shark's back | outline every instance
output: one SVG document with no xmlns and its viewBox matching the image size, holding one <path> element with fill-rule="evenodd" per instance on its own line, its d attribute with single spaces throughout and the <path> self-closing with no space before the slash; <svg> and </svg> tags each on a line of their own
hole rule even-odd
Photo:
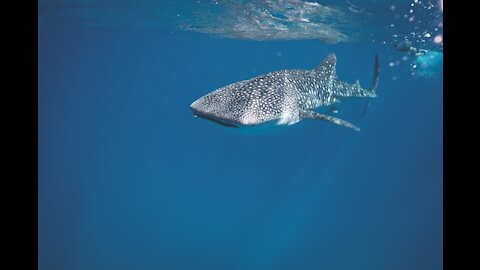
<svg viewBox="0 0 480 270">
<path fill-rule="evenodd" d="M 279 119 L 288 114 L 292 113 L 297 105 L 298 95 L 301 95 L 297 86 L 295 78 L 301 78 L 306 71 L 298 70 L 282 70 L 268 73 L 252 79 L 240 88 L 238 94 L 247 100 L 245 104 L 245 109 L 241 121 L 244 125 L 257 124 Z"/>
<path fill-rule="evenodd" d="M 280 118 L 288 112 L 293 110 L 298 93 L 296 86 L 291 79 L 293 77 L 301 78 L 301 73 L 307 71 L 297 70 L 282 70 L 268 73 L 251 79 L 228 85 L 209 94 L 198 104 L 192 104 L 192 108 L 201 107 L 203 111 L 222 119 L 245 126 L 259 124 Z"/>
</svg>

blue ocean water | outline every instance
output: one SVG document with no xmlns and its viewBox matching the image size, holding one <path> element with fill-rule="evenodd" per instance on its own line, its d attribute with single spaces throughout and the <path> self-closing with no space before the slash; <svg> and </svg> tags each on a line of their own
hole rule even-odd
<svg viewBox="0 0 480 270">
<path fill-rule="evenodd" d="M 208 18 L 194 19 L 199 12 L 185 1 L 165 5 L 164 14 L 177 14 L 177 9 L 190 11 L 172 17 L 155 15 L 156 2 L 124 1 L 152 14 L 147 27 L 140 12 L 121 25 L 125 10 L 113 12 L 110 1 L 64 1 L 39 1 L 38 178 L 38 249 L 39 269 L 335 269 L 442 269 L 443 249 L 442 197 L 443 173 L 443 97 L 442 48 L 432 39 L 442 31 L 432 29 L 430 38 L 410 39 L 416 45 L 430 50 L 425 57 L 417 58 L 396 50 L 392 45 L 400 35 L 411 34 L 404 24 L 396 37 L 377 35 L 371 40 L 365 39 L 373 29 L 391 29 L 390 21 L 404 16 L 394 10 L 409 10 L 410 3 L 421 5 L 416 1 L 381 5 L 375 1 L 348 1 L 357 15 L 362 2 L 369 19 L 365 33 L 355 33 L 355 40 L 325 40 L 323 35 L 308 40 L 309 31 L 291 38 L 265 39 L 265 30 L 255 32 L 255 38 L 241 38 L 241 34 L 218 36 L 231 28 L 209 33 L 211 25 L 202 25 L 203 31 L 191 31 L 193 23 L 209 22 Z M 259 135 L 232 134 L 227 128 L 193 117 L 189 106 L 196 98 L 225 85 L 279 69 L 313 69 L 329 53 L 337 54 L 337 78 L 353 83 L 358 78 L 363 86 L 369 86 L 372 78 L 374 54 L 378 52 L 381 67 L 378 94 L 363 117 L 364 100 L 341 104 L 338 115 L 363 129 L 357 132 L 323 121 L 306 120 L 281 130 Z M 324 7 L 348 5 L 339 1 L 283 1 L 290 5 Z M 334 21 L 341 34 L 350 37 L 343 22 Z M 289 30 L 294 34 L 307 19 L 303 18 Z M 176 17 L 188 16 L 189 28 L 183 20 L 176 27 Z M 278 16 L 279 7 L 273 6 L 277 18 L 299 15 L 288 13 Z M 416 34 L 425 36 L 425 29 L 412 27 Z M 387 10 L 376 20 L 375 13 L 384 6 Z M 165 19 L 161 24 L 151 23 L 160 17 Z M 422 25 L 431 18 L 424 14 Z M 328 15 L 325 20 L 321 24 L 329 25 Z"/>
</svg>

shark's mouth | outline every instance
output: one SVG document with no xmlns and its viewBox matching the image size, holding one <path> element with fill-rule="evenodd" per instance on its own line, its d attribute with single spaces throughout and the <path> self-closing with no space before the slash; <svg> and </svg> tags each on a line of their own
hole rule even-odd
<svg viewBox="0 0 480 270">
<path fill-rule="evenodd" d="M 224 126 L 234 128 L 239 128 L 239 126 L 227 120 L 218 118 L 207 114 L 205 114 L 195 110 L 196 109 L 192 109 L 194 117 L 196 117 L 208 120 L 221 125 Z"/>
</svg>

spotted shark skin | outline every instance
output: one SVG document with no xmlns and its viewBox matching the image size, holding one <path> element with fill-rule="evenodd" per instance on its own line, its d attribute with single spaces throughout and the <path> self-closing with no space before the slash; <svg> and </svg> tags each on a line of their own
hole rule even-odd
<svg viewBox="0 0 480 270">
<path fill-rule="evenodd" d="M 234 83 L 218 89 L 194 101 L 191 106 L 194 116 L 206 119 L 225 126 L 237 128 L 252 127 L 273 122 L 277 125 L 291 125 L 297 123 L 303 119 L 315 119 L 324 120 L 359 131 L 358 127 L 345 120 L 328 115 L 315 112 L 316 109 L 333 105 L 340 102 L 344 98 L 375 98 L 379 77 L 379 64 L 378 55 L 375 55 L 374 78 L 370 89 L 365 89 L 361 87 L 358 80 L 352 84 L 336 79 L 336 54 L 329 54 L 319 66 L 312 70 L 283 70 L 271 72 L 251 79 Z"/>
</svg>

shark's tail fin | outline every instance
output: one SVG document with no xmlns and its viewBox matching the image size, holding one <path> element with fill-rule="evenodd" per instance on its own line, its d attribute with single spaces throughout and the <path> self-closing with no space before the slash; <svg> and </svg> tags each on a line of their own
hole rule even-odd
<svg viewBox="0 0 480 270">
<path fill-rule="evenodd" d="M 371 88 L 370 90 L 375 92 L 378 85 L 379 77 L 379 70 L 380 72 L 379 63 L 379 59 L 378 54 L 375 54 L 374 67 L 374 73 Z"/>
<path fill-rule="evenodd" d="M 372 83 L 370 90 L 371 91 L 375 93 L 378 85 L 379 77 L 379 73 L 380 69 L 379 64 L 379 59 L 378 54 L 375 54 L 374 65 L 374 73 Z M 365 113 L 366 113 L 367 109 L 370 105 L 370 101 L 368 101 L 361 114 L 362 117 Z"/>
</svg>

